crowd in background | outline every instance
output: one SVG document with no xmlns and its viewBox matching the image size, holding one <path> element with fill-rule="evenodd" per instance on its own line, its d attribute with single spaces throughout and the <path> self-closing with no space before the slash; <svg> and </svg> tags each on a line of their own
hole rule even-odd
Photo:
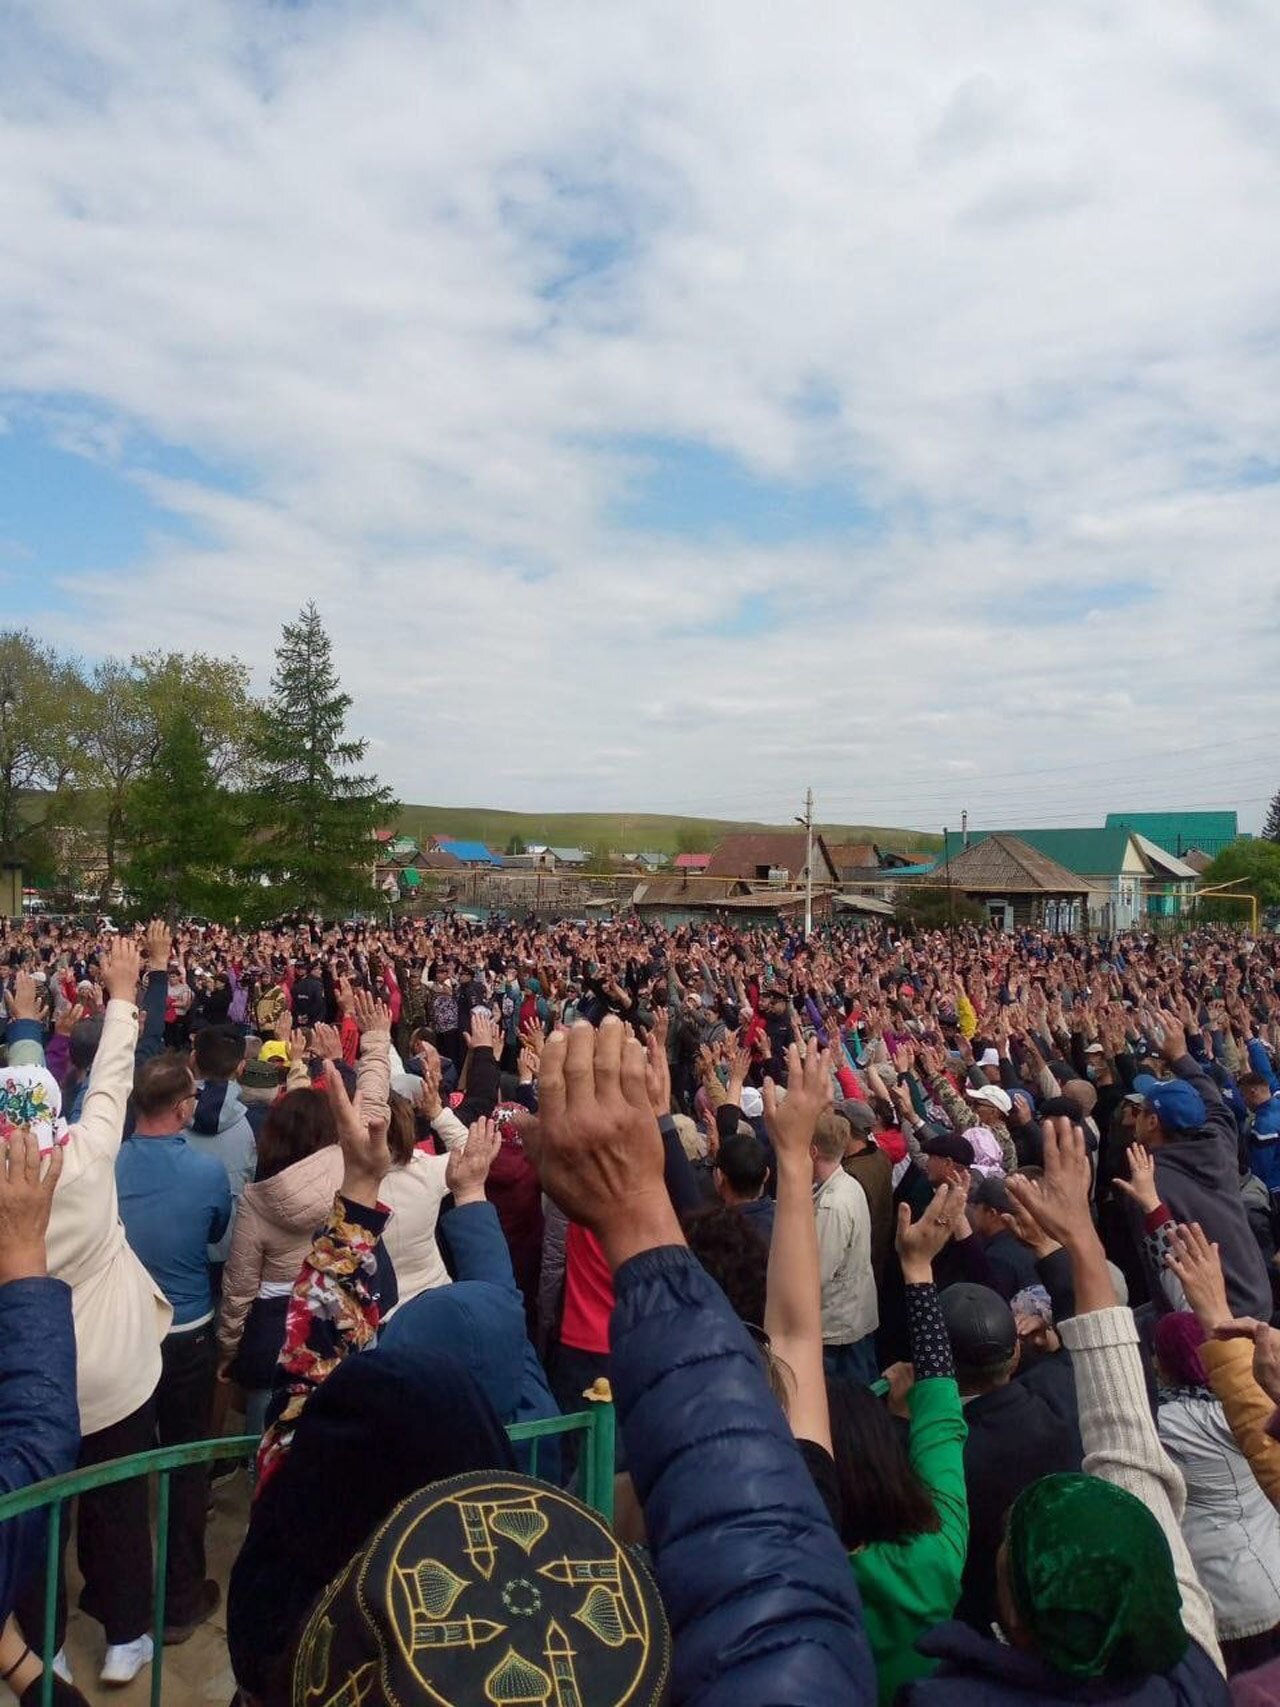
<svg viewBox="0 0 1280 1707">
<path fill-rule="evenodd" d="M 827 926 L 811 937 L 714 921 L 670 930 L 639 919 L 549 925 L 443 917 L 382 927 L 296 918 L 256 933 L 156 923 L 134 934 L 34 921 L 4 930 L 7 1065 L 0 1077 L 0 1488 L 241 1427 L 260 1437 L 250 1521 L 225 1610 L 242 1702 L 367 1700 L 441 1700 L 440 1664 L 463 1699 L 548 1700 L 612 1701 L 1203 1702 L 1272 1700 L 1280 1664 L 1280 1339 L 1273 1327 L 1280 1178 L 1280 944 L 1221 930 L 1168 939 Z M 609 1618 L 591 1601 L 541 1629 L 542 1588 L 516 1572 L 461 1639 L 465 1563 L 433 1529 L 431 1490 L 479 1477 L 467 1513 L 506 1512 L 507 1548 L 521 1524 L 590 1523 L 573 1436 L 542 1453 L 539 1480 L 563 1491 L 551 1512 L 507 1426 L 573 1412 L 609 1390 L 618 1406 L 618 1453 Z M 103 1683 L 127 1683 L 152 1662 L 152 1529 L 145 1483 L 125 1481 L 80 1497 L 75 1530 L 83 1607 L 104 1629 Z M 41 1686 L 44 1572 L 41 1525 L 25 1518 L 0 1526 L 0 1672 L 18 1696 Z M 207 1471 L 174 1477 L 162 1640 L 187 1641 L 222 1600 L 206 1566 Z M 66 1655 L 64 1571 L 50 1661 L 60 1699 L 78 1700 Z M 412 1595 L 379 1563 L 420 1550 Z"/>
</svg>

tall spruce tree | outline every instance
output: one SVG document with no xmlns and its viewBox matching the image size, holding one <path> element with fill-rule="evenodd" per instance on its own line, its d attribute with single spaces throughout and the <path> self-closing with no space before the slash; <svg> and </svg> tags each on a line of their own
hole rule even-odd
<svg viewBox="0 0 1280 1707">
<path fill-rule="evenodd" d="M 241 827 L 236 799 L 216 780 L 206 739 L 194 714 L 181 706 L 166 717 L 148 771 L 129 788 L 123 805 L 131 843 L 120 874 L 134 908 L 144 917 L 166 917 L 172 924 L 182 915 L 204 915 L 223 923 L 240 912 L 236 870 L 241 848 Z"/>
<path fill-rule="evenodd" d="M 1263 839 L 1271 842 L 1280 843 L 1280 790 L 1272 798 L 1262 832 Z"/>
<path fill-rule="evenodd" d="M 253 837 L 248 866 L 261 887 L 255 910 L 279 914 L 310 910 L 329 914 L 372 901 L 373 832 L 399 809 L 391 793 L 373 776 L 354 770 L 364 758 L 368 742 L 347 738 L 345 725 L 352 698 L 341 691 L 328 637 L 314 603 L 306 605 L 295 622 L 284 626 L 269 699 L 257 723 L 252 747 L 256 773 L 249 814 Z"/>
</svg>

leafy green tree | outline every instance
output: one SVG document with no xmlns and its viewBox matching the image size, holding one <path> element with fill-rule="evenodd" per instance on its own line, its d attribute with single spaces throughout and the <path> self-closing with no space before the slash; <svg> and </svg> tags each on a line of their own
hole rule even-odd
<svg viewBox="0 0 1280 1707">
<path fill-rule="evenodd" d="M 1272 798 L 1262 833 L 1262 837 L 1272 843 L 1280 843 L 1280 791 Z"/>
<path fill-rule="evenodd" d="M 255 837 L 248 868 L 250 876 L 266 879 L 271 888 L 257 899 L 274 914 L 306 910 L 333 912 L 370 900 L 374 830 L 400 811 L 392 793 L 373 776 L 354 770 L 366 756 L 367 742 L 346 736 L 346 717 L 353 701 L 342 692 L 332 659 L 330 643 L 314 603 L 307 604 L 295 622 L 284 626 L 268 701 L 257 720 L 250 751 L 256 773 L 251 798 L 250 823 Z"/>
<path fill-rule="evenodd" d="M 951 923 L 957 926 L 982 925 L 987 921 L 982 909 L 961 892 L 953 889 L 949 894 L 945 887 L 919 887 L 904 882 L 896 887 L 894 902 L 894 917 L 897 922 L 914 928 L 931 930 L 947 928 Z"/>
<path fill-rule="evenodd" d="M 505 851 L 507 856 L 514 857 L 526 854 L 528 850 L 524 840 L 519 834 L 513 834 L 509 839 Z"/>
<path fill-rule="evenodd" d="M 127 805 L 135 785 L 155 765 L 168 722 L 178 706 L 194 721 L 213 781 L 225 785 L 247 781 L 247 744 L 252 715 L 247 668 L 238 662 L 194 654 L 154 652 L 133 657 L 128 663 L 107 658 L 92 674 L 90 713 L 81 744 L 85 783 L 97 798 L 102 857 L 100 893 L 104 905 L 113 887 L 122 844 L 137 838 L 128 818 Z"/>
<path fill-rule="evenodd" d="M 1280 906 L 1280 845 L 1270 840 L 1249 840 L 1239 839 L 1222 850 L 1204 872 L 1201 882 L 1205 888 L 1228 883 L 1235 890 L 1253 895 L 1262 908 Z M 1208 896 L 1197 905 L 1202 917 L 1240 920 L 1240 904 L 1218 901 Z"/>
<path fill-rule="evenodd" d="M 165 721 L 158 745 L 145 774 L 130 787 L 125 804 L 131 846 L 122 868 L 122 879 L 132 906 L 142 917 L 166 917 L 172 922 L 187 914 L 204 915 L 221 922 L 239 914 L 241 896 L 234 876 L 241 851 L 241 830 L 236 799 L 216 780 L 204 734 L 192 712 L 178 706 Z"/>
<path fill-rule="evenodd" d="M 20 862 L 38 847 L 49 848 L 49 832 L 67 821 L 74 801 L 80 737 L 85 725 L 87 699 L 84 681 L 76 664 L 40 642 L 25 630 L 0 631 L 0 858 Z"/>
<path fill-rule="evenodd" d="M 677 855 L 708 852 L 713 838 L 709 838 L 706 829 L 685 821 L 678 826 L 675 837 L 675 851 Z"/>
</svg>

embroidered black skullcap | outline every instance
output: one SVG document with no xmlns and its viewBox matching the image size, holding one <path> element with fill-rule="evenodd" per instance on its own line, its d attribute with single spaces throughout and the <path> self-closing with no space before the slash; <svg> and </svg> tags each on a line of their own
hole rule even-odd
<svg viewBox="0 0 1280 1707">
<path fill-rule="evenodd" d="M 654 1707 L 667 1699 L 671 1652 L 668 1628 L 656 1587 L 642 1563 L 618 1543 L 600 1515 L 561 1490 L 515 1473 L 472 1472 L 420 1490 L 401 1502 L 313 1607 L 295 1656 L 292 1707 L 415 1707 L 430 1702 L 435 1707 L 623 1707 Z"/>
</svg>

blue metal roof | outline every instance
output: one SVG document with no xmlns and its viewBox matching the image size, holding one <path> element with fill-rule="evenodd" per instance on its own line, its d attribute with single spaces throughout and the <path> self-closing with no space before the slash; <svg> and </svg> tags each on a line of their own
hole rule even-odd
<svg viewBox="0 0 1280 1707">
<path fill-rule="evenodd" d="M 459 840 L 450 838 L 437 838 L 437 845 L 441 850 L 451 854 L 460 861 L 467 864 L 485 864 L 495 866 L 501 865 L 502 861 L 483 842 Z"/>
</svg>

